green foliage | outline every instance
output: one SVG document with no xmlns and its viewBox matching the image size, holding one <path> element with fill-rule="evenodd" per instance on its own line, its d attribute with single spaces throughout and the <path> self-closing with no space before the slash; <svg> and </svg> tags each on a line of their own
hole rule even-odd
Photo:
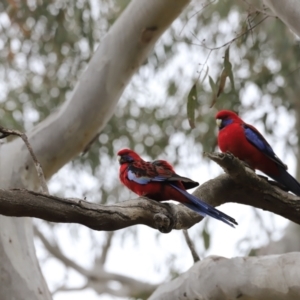
<svg viewBox="0 0 300 300">
<path fill-rule="evenodd" d="M 203 242 L 205 250 L 209 249 L 210 245 L 210 239 L 211 241 L 210 233 L 207 231 L 206 226 L 203 229 L 202 233 L 203 241 Z"/>
<path fill-rule="evenodd" d="M 36 2 L 30 2 L 31 4 L 24 2 L 6 7 L 8 19 L 2 28 L 1 37 L 4 41 L 6 46 L 1 52 L 0 59 L 2 71 L 1 78 L 7 87 L 7 93 L 1 101 L 6 100 L 4 107 L 5 115 L 10 122 L 4 120 L 6 125 L 19 128 L 30 126 L 45 118 L 55 108 L 64 101 L 68 94 L 73 88 L 92 53 L 95 45 L 98 41 L 95 37 L 100 34 L 97 28 L 101 25 L 107 29 L 108 24 L 100 24 L 92 18 L 90 1 L 78 1 L 66 0 L 64 1 L 55 1 L 50 3 L 46 1 Z M 34 117 L 28 118 L 28 112 L 33 113 Z"/>
<path fill-rule="evenodd" d="M 214 81 L 210 75 L 209 77 L 209 82 L 212 92 L 212 99 L 211 106 L 212 108 L 215 104 L 218 96 L 219 91 L 217 90 L 217 86 L 215 82 Z M 225 82 L 224 83 L 225 85 Z"/>
<path fill-rule="evenodd" d="M 229 50 L 230 48 L 228 47 L 225 52 L 224 61 L 224 67 L 221 74 L 219 82 L 219 86 L 217 94 L 217 97 L 221 96 L 220 95 L 224 90 L 225 85 L 227 76 L 230 79 L 231 85 L 232 90 L 235 91 L 234 78 L 232 70 L 232 65 L 229 59 Z"/>
<path fill-rule="evenodd" d="M 189 123 L 191 128 L 195 128 L 195 112 L 197 101 L 197 91 L 196 82 L 192 87 L 188 95 L 187 108 L 187 112 Z"/>
</svg>

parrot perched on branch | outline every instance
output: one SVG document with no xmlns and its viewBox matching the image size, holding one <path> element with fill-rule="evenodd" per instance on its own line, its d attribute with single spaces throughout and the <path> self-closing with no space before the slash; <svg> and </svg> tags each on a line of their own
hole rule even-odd
<svg viewBox="0 0 300 300">
<path fill-rule="evenodd" d="M 246 123 L 234 112 L 227 110 L 221 110 L 216 115 L 216 123 L 219 128 L 218 141 L 218 145 L 222 152 L 230 152 L 235 156 L 249 165 L 250 168 L 259 170 L 276 181 L 284 186 L 295 194 L 300 196 L 300 183 L 287 172 L 287 167 L 278 157 L 274 152 L 272 148 L 259 131 L 254 127 Z"/>
<path fill-rule="evenodd" d="M 136 153 L 129 149 L 123 149 L 118 152 L 118 157 L 120 165 L 119 177 L 122 183 L 128 188 L 140 196 L 149 198 L 157 201 L 172 200 L 178 201 L 199 214 L 205 217 L 207 215 L 212 217 L 234 227 L 233 224 L 238 225 L 234 219 L 194 196 L 189 193 L 185 190 L 198 186 L 198 183 L 188 178 L 176 174 L 172 166 L 167 161 L 161 160 L 156 160 L 152 162 L 146 162 Z"/>
</svg>

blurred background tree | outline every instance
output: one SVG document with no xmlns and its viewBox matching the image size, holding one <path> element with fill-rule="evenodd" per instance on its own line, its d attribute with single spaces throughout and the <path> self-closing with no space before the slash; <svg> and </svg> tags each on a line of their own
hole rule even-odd
<svg viewBox="0 0 300 300">
<path fill-rule="evenodd" d="M 269 141 L 294 173 L 300 178 L 299 157 L 300 103 L 298 99 L 300 88 L 298 83 L 300 54 L 298 41 L 284 24 L 263 7 L 252 7 L 245 1 L 224 0 L 220 1 L 199 1 L 195 0 L 173 24 L 156 45 L 154 50 L 125 91 L 113 117 L 86 152 L 67 165 L 50 180 L 50 192 L 64 197 L 83 197 L 106 204 L 127 199 L 131 194 L 120 185 L 117 173 L 116 152 L 123 147 L 132 148 L 147 159 L 166 158 L 177 167 L 178 172 L 202 182 L 220 173 L 220 169 L 202 157 L 203 151 L 216 151 L 216 131 L 214 115 L 218 109 L 226 108 L 238 111 L 246 121 L 253 124 L 266 134 Z M 93 52 L 111 26 L 128 4 L 128 0 L 97 0 L 23 1 L 12 0 L 0 4 L 0 117 L 2 126 L 27 131 L 55 110 L 71 93 Z M 42 269 L 55 299 L 81 298 L 86 294 L 91 299 L 109 299 L 130 296 L 136 298 L 145 298 L 160 282 L 174 277 L 192 265 L 192 258 L 180 232 L 173 232 L 167 236 L 141 226 L 126 229 L 111 233 L 94 232 L 76 225 L 51 224 L 40 220 L 35 220 L 36 246 Z M 287 222 L 278 216 L 233 204 L 228 204 L 222 209 L 237 219 L 243 218 L 244 222 L 236 232 L 207 220 L 191 229 L 191 235 L 201 256 L 212 254 L 229 255 L 246 255 L 266 244 L 281 237 Z M 216 90 L 222 85 L 222 70 L 230 62 L 232 67 L 231 80 L 227 79 L 221 94 L 216 98 Z M 92 270 L 96 272 L 98 268 L 104 268 L 111 274 L 101 282 L 93 282 Z M 195 82 L 197 87 L 197 100 L 193 103 L 188 103 L 188 96 Z M 187 113 L 187 104 L 190 114 L 195 116 L 195 129 L 190 128 Z M 135 284 L 149 282 L 142 289 L 129 293 L 127 289 L 134 289 Z M 227 245 L 220 249 L 220 240 L 225 233 Z M 223 59 L 229 46 L 229 62 Z M 128 261 L 136 260 L 134 268 L 130 268 Z"/>
</svg>

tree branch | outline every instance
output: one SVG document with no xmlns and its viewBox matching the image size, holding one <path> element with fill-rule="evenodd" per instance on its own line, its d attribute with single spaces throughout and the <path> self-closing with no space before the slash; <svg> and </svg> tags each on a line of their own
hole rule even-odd
<svg viewBox="0 0 300 300">
<path fill-rule="evenodd" d="M 104 266 L 104 265 L 106 261 L 109 250 L 111 246 L 112 241 L 114 234 L 114 232 L 113 231 L 106 233 L 106 239 L 102 248 L 101 255 L 101 256 L 96 258 L 96 260 L 95 265 L 99 265 Z"/>
<path fill-rule="evenodd" d="M 185 238 L 185 240 L 191 252 L 194 262 L 195 264 L 198 261 L 200 261 L 200 258 L 196 251 L 195 246 L 189 235 L 188 230 L 185 229 L 182 231 Z"/>
<path fill-rule="evenodd" d="M 159 203 L 150 199 L 138 198 L 107 206 L 92 203 L 78 199 L 66 199 L 38 193 L 32 191 L 15 189 L 13 190 L 4 190 L 0 189 L 0 213 L 7 216 L 24 217 L 23 216 L 40 218 L 51 222 L 70 223 L 76 223 L 84 225 L 92 229 L 108 231 L 115 230 L 138 224 L 143 224 L 159 230 L 165 233 L 169 232 L 173 229 L 183 229 L 191 227 L 202 219 L 202 217 L 181 205 L 177 205 L 165 203 Z"/>
<path fill-rule="evenodd" d="M 209 158 L 219 164 L 227 174 L 220 175 L 214 179 L 208 181 L 200 186 L 193 194 L 214 206 L 220 205 L 224 203 L 233 202 L 248 205 L 275 213 L 288 219 L 300 225 L 300 197 L 296 196 L 281 189 L 272 181 L 268 181 L 266 177 L 262 177 L 257 175 L 251 170 L 245 167 L 244 163 L 229 153 L 205 153 Z"/>
<path fill-rule="evenodd" d="M 151 296 L 148 300 L 199 299 L 248 299 L 263 300 L 267 299 L 278 300 L 295 300 L 300 299 L 299 279 L 300 277 L 300 252 L 279 255 L 256 257 L 238 257 L 230 259 L 214 256 L 209 257 L 197 263 L 189 270 L 171 282 L 161 285 Z"/>
<path fill-rule="evenodd" d="M 131 277 L 111 272 L 106 271 L 100 264 L 96 267 L 90 270 L 85 268 L 81 266 L 76 262 L 67 257 L 56 244 L 51 244 L 39 230 L 34 226 L 34 233 L 41 241 L 49 253 L 58 259 L 68 267 L 72 268 L 83 276 L 87 278 L 87 287 L 93 288 L 98 294 L 107 293 L 112 294 L 116 296 L 129 297 L 137 297 L 142 294 L 149 295 L 157 288 L 158 284 L 150 284 L 136 279 Z M 117 281 L 121 284 L 121 288 L 114 289 L 110 288 L 107 284 L 111 281 Z M 55 291 L 66 289 L 65 285 Z M 71 289 L 68 286 L 67 289 Z M 74 288 L 77 289 L 82 289 L 80 288 Z"/>
<path fill-rule="evenodd" d="M 25 190 L 0 190 L 0 214 L 8 216 L 22 217 L 26 216 L 38 218 L 53 222 L 70 223 L 76 223 L 84 225 L 92 229 L 108 231 L 115 230 L 138 224 L 143 224 L 159 230 L 164 233 L 168 233 L 173 229 L 187 229 L 200 221 L 202 217 L 182 205 L 177 205 L 166 203 L 160 203 L 149 199 L 141 198 L 130 200 L 107 206 L 97 204 L 78 199 L 66 199 Z M 210 204 L 216 206 L 229 202 L 234 202 L 252 206 L 278 214 L 300 225 L 300 198 L 284 191 L 270 183 L 266 178 L 262 178 L 246 168 L 243 163 L 232 155 L 227 153 L 214 153 L 206 155 L 223 167 L 228 174 L 224 174 L 201 185 L 193 194 Z"/>
<path fill-rule="evenodd" d="M 28 140 L 28 138 L 26 134 L 16 130 L 12 130 L 4 128 L 5 127 L 0 126 L 0 139 L 7 137 L 11 135 L 19 136 L 22 139 L 26 146 L 31 156 L 35 166 L 39 180 L 40 180 L 40 185 L 42 190 L 44 194 L 49 194 L 48 187 L 45 179 L 43 170 Z"/>
</svg>

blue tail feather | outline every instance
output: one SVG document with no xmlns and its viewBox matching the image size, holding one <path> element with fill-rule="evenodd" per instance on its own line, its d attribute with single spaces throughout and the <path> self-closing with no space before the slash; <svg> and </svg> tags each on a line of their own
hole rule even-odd
<svg viewBox="0 0 300 300">
<path fill-rule="evenodd" d="M 277 176 L 275 176 L 268 174 L 267 175 L 276 181 L 283 185 L 296 195 L 299 196 L 300 196 L 300 183 L 291 175 L 284 169 L 282 168 L 280 168 L 280 174 Z"/>
<path fill-rule="evenodd" d="M 186 206 L 191 209 L 195 211 L 204 217 L 207 215 L 221 221 L 234 228 L 233 224 L 238 225 L 238 223 L 233 218 L 218 210 L 212 206 L 208 204 L 189 193 L 172 184 L 171 183 L 172 187 L 173 187 L 185 196 L 192 202 L 190 203 L 182 203 Z"/>
<path fill-rule="evenodd" d="M 209 213 L 205 214 L 200 208 L 195 205 L 190 203 L 182 203 L 190 209 L 198 213 L 204 217 L 207 215 L 208 215 L 218 220 L 222 221 L 228 225 L 234 228 L 236 227 L 226 219 L 226 217 L 219 216 L 215 213 Z M 233 224 L 237 224 L 236 222 Z"/>
</svg>

